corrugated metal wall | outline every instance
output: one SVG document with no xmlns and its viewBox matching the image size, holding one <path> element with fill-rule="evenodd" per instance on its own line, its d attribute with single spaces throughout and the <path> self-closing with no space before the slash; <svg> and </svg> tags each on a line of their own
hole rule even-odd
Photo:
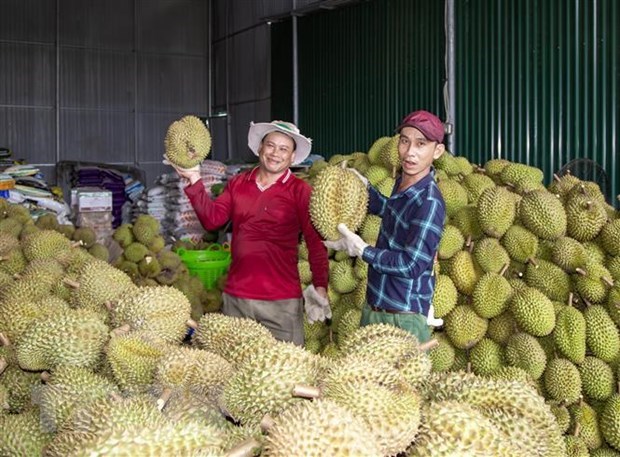
<svg viewBox="0 0 620 457">
<path fill-rule="evenodd" d="M 302 131 L 314 139 L 314 151 L 328 157 L 337 153 L 349 153 L 355 150 L 366 151 L 377 137 L 390 134 L 403 116 L 413 109 L 422 108 L 436 112 L 444 117 L 442 95 L 444 72 L 443 3 L 435 0 L 376 0 L 299 18 L 299 123 Z M 272 77 L 277 82 L 275 70 L 279 58 L 274 54 Z"/>
<path fill-rule="evenodd" d="M 202 0 L 1 0 L 0 5 L 0 146 L 12 148 L 15 156 L 40 166 L 49 182 L 55 182 L 54 167 L 58 160 L 94 161 L 138 165 L 145 170 L 149 181 L 171 168 L 162 165 L 163 139 L 168 125 L 175 119 L 187 113 L 207 115 L 209 111 L 209 61 L 210 57 L 208 1 Z"/>
<path fill-rule="evenodd" d="M 456 0 L 456 153 L 479 163 L 498 156 L 543 168 L 548 179 L 570 161 L 577 158 L 591 158 L 605 169 L 610 181 L 609 197 L 620 192 L 620 170 L 619 145 L 620 121 L 618 102 L 620 82 L 620 6 L 616 0 L 528 0 L 508 2 L 501 0 Z"/>
</svg>

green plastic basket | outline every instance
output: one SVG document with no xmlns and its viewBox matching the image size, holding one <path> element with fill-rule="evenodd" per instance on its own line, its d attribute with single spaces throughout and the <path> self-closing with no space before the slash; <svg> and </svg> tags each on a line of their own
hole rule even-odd
<svg viewBox="0 0 620 457">
<path fill-rule="evenodd" d="M 220 277 L 224 275 L 227 271 L 231 262 L 231 256 L 229 251 L 224 249 L 221 244 L 212 243 L 207 250 L 188 250 L 181 248 L 176 251 L 188 269 L 191 275 L 197 276 L 201 279 L 206 289 L 212 289 L 215 285 Z"/>
</svg>

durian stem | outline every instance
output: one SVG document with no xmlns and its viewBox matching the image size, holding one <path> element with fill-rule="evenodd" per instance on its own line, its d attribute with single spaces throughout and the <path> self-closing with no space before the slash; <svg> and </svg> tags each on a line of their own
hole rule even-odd
<svg viewBox="0 0 620 457">
<path fill-rule="evenodd" d="M 63 284 L 64 284 L 74 289 L 78 289 L 80 286 L 79 282 L 73 280 L 69 278 L 63 278 Z"/>
<path fill-rule="evenodd" d="M 620 308 L 620 302 L 615 302 L 613 303 L 615 307 Z"/>
<path fill-rule="evenodd" d="M 254 449 L 260 448 L 260 444 L 256 439 L 250 438 L 237 445 L 231 449 L 226 453 L 226 457 L 250 457 L 254 455 Z"/>
<path fill-rule="evenodd" d="M 268 414 L 265 414 L 260 423 L 260 427 L 262 431 L 264 433 L 269 431 L 273 426 L 275 422 L 272 416 Z"/>
<path fill-rule="evenodd" d="M 72 248 L 74 248 L 79 247 L 84 245 L 83 241 L 81 240 L 77 240 L 79 241 L 73 241 L 71 244 Z"/>
<path fill-rule="evenodd" d="M 605 277 L 601 277 L 601 279 L 608 287 L 612 287 L 614 286 L 614 282 L 613 279 Z"/>
<path fill-rule="evenodd" d="M 318 387 L 306 385 L 299 384 L 294 386 L 292 393 L 293 397 L 298 397 L 310 399 L 319 398 L 321 394 L 320 388 Z"/>
<path fill-rule="evenodd" d="M 40 375 L 41 380 L 46 383 L 49 382 L 50 378 L 51 378 L 51 374 L 47 371 L 42 371 Z"/>
<path fill-rule="evenodd" d="M 573 431 L 573 436 L 578 437 L 581 431 L 581 424 L 577 423 L 576 422 L 574 433 Z"/>
<path fill-rule="evenodd" d="M 469 361 L 467 362 L 466 371 L 467 373 L 471 373 L 472 371 L 471 362 Z"/>
<path fill-rule="evenodd" d="M 526 260 L 526 263 L 530 263 L 536 267 L 538 267 L 538 262 L 534 259 L 536 258 L 531 257 Z"/>
<path fill-rule="evenodd" d="M 584 302 L 587 307 L 591 307 L 592 305 L 592 303 L 588 300 L 582 297 L 583 302 Z"/>
<path fill-rule="evenodd" d="M 195 330 L 198 328 L 198 324 L 195 320 L 191 319 L 189 319 L 186 321 L 186 325 L 191 328 Z"/>
<path fill-rule="evenodd" d="M 113 311 L 115 304 L 114 303 L 110 301 L 106 301 L 104 305 L 108 310 L 109 311 Z"/>
<path fill-rule="evenodd" d="M 508 269 L 509 265 L 508 264 L 504 264 L 504 265 L 500 271 L 499 270 L 499 275 L 501 276 L 505 276 L 504 275 Z"/>
<path fill-rule="evenodd" d="M 581 268 L 576 268 L 575 271 L 576 273 L 582 275 L 580 276 L 585 276 L 587 275 L 586 271 Z"/>
<path fill-rule="evenodd" d="M 5 334 L 0 332 L 0 344 L 3 346 L 10 346 L 11 344 L 10 340 L 9 339 Z"/>
<path fill-rule="evenodd" d="M 421 352 L 425 352 L 439 345 L 439 341 L 436 339 L 432 339 L 420 345 L 419 344 L 419 349 Z"/>
<path fill-rule="evenodd" d="M 475 242 L 472 241 L 468 246 L 468 252 L 471 254 L 473 251 L 474 246 Z"/>
<path fill-rule="evenodd" d="M 472 242 L 472 240 L 471 235 L 468 235 L 466 241 L 465 246 L 469 247 Z"/>
<path fill-rule="evenodd" d="M 159 411 L 162 411 L 165 406 L 170 398 L 172 394 L 172 389 L 168 388 L 165 388 L 158 399 L 157 400 L 157 406 Z"/>
<path fill-rule="evenodd" d="M 21 279 L 22 276 L 18 273 L 13 274 L 12 276 L 14 280 L 18 280 Z"/>
<path fill-rule="evenodd" d="M 573 292 L 569 292 L 568 301 L 568 306 L 572 306 L 573 304 L 574 296 Z"/>
<path fill-rule="evenodd" d="M 111 392 L 109 395 L 110 398 L 115 402 L 120 402 L 122 401 L 122 397 L 119 394 L 115 392 Z"/>
<path fill-rule="evenodd" d="M 117 328 L 116 328 L 110 332 L 113 337 L 120 336 L 130 331 L 131 330 L 131 326 L 129 324 L 125 324 L 121 326 Z"/>
<path fill-rule="evenodd" d="M 8 365 L 8 363 L 4 357 L 1 357 L 0 360 L 0 375 L 4 372 Z"/>
<path fill-rule="evenodd" d="M 586 204 L 586 208 L 589 212 L 592 209 L 593 203 L 592 201 L 587 201 Z"/>
<path fill-rule="evenodd" d="M 559 182 L 562 179 L 555 173 L 554 172 L 553 177 L 554 180 Z"/>
</svg>

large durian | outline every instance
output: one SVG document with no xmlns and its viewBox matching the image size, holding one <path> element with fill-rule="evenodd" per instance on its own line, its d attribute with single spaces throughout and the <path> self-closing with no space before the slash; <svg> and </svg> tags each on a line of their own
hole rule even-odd
<svg viewBox="0 0 620 457">
<path fill-rule="evenodd" d="M 211 136 L 207 127 L 198 117 L 189 115 L 183 117 L 179 120 L 175 121 L 169 126 L 164 142 L 166 154 L 166 159 L 173 164 L 181 168 L 191 168 L 202 162 L 208 155 L 211 149 Z"/>
<path fill-rule="evenodd" d="M 351 171 L 341 167 L 329 166 L 322 170 L 316 178 L 310 200 L 310 213 L 313 224 L 321 235 L 328 240 L 337 240 L 342 236 L 337 228 L 338 224 L 343 223 L 352 231 L 356 231 L 364 220 L 367 212 L 368 192 L 361 180 Z"/>
</svg>

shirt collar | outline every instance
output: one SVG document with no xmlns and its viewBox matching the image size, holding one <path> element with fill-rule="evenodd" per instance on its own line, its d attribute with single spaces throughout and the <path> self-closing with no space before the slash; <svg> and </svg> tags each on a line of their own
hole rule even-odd
<svg viewBox="0 0 620 457">
<path fill-rule="evenodd" d="M 292 175 L 290 168 L 286 170 L 286 171 L 283 175 L 279 177 L 277 181 L 273 184 L 280 183 L 280 182 L 284 184 L 289 180 Z M 256 175 L 258 171 L 259 167 L 260 166 L 256 166 L 248 173 L 246 177 L 246 181 L 256 181 Z"/>
</svg>

